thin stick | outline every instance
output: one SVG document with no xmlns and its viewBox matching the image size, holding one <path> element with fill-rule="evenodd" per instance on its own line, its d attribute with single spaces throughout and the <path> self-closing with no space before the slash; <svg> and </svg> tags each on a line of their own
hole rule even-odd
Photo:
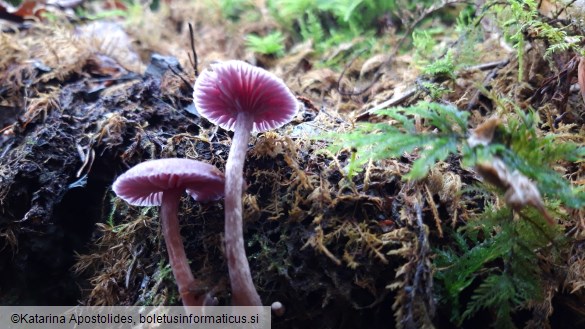
<svg viewBox="0 0 585 329">
<path fill-rule="evenodd" d="M 195 49 L 194 40 L 194 35 L 193 28 L 191 23 L 188 24 L 189 28 L 190 36 L 191 48 L 193 56 L 193 66 L 195 74 L 195 78 L 196 77 L 199 75 L 198 66 L 198 61 L 197 54 Z"/>
<path fill-rule="evenodd" d="M 366 111 L 360 114 L 356 117 L 356 121 L 362 121 L 367 119 L 370 115 L 375 114 L 376 111 L 382 109 L 395 106 L 401 103 L 416 93 L 417 89 L 416 87 L 413 87 L 398 95 L 393 95 L 391 99 L 385 101 Z"/>
</svg>

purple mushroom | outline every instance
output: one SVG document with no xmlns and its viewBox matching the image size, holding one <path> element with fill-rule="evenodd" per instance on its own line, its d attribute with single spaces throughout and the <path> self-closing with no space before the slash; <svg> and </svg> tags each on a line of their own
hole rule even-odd
<svg viewBox="0 0 585 329">
<path fill-rule="evenodd" d="M 261 306 L 261 301 L 252 280 L 249 266 L 244 249 L 242 219 L 243 168 L 251 132 L 262 132 L 279 127 L 289 122 L 298 111 L 298 104 L 294 96 L 281 79 L 269 72 L 241 61 L 232 60 L 212 65 L 210 69 L 203 72 L 196 81 L 194 89 L 194 102 L 199 113 L 210 121 L 225 129 L 235 131 L 226 167 L 225 202 L 225 245 L 232 291 L 232 305 L 243 306 Z"/>
<path fill-rule="evenodd" d="M 181 195 L 186 191 L 194 200 L 202 202 L 217 200 L 223 196 L 224 190 L 224 176 L 222 172 L 212 165 L 189 159 L 169 158 L 148 161 L 138 164 L 117 178 L 113 185 L 113 191 L 121 198 L 132 205 L 141 206 L 161 206 L 160 212 L 163 234 L 169 256 L 170 265 L 184 306 L 200 306 L 213 304 L 213 298 L 203 290 L 201 283 L 194 278 L 188 263 L 180 233 L 178 217 L 178 209 Z"/>
</svg>

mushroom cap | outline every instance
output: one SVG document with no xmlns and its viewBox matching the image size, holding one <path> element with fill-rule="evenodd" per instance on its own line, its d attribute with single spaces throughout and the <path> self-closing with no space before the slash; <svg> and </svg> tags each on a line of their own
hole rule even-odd
<svg viewBox="0 0 585 329">
<path fill-rule="evenodd" d="M 253 66 L 245 62 L 236 60 L 231 60 L 212 65 L 197 78 L 194 89 L 194 102 L 199 113 L 213 123 L 227 130 L 234 130 L 236 120 L 239 112 L 245 112 L 254 117 L 253 132 L 262 132 L 280 127 L 290 121 L 295 115 L 298 109 L 298 104 L 295 97 L 281 79 L 266 70 Z"/>
<path fill-rule="evenodd" d="M 194 200 L 202 202 L 216 200 L 224 196 L 224 176 L 222 172 L 212 165 L 191 159 L 167 158 L 147 161 L 133 167 L 117 178 L 113 185 L 113 191 L 121 198 L 132 205 L 143 206 L 153 206 L 160 205 L 162 200 L 162 193 L 167 190 L 178 189 L 185 189 Z"/>
</svg>

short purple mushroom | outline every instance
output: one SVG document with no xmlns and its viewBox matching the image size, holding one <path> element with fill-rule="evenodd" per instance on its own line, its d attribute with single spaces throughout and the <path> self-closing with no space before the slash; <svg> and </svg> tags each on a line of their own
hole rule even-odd
<svg viewBox="0 0 585 329">
<path fill-rule="evenodd" d="M 212 65 L 197 78 L 194 89 L 194 102 L 199 113 L 210 121 L 227 130 L 234 130 L 234 135 L 226 166 L 225 203 L 225 246 L 232 291 L 232 303 L 237 306 L 261 306 L 261 301 L 252 280 L 248 261 L 246 257 L 243 239 L 242 202 L 243 168 L 249 140 L 251 132 L 262 132 L 277 128 L 289 122 L 297 114 L 298 104 L 294 96 L 281 79 L 269 72 L 241 61 L 233 60 Z"/>
<path fill-rule="evenodd" d="M 143 162 L 135 166 L 117 178 L 113 185 L 113 191 L 121 198 L 132 205 L 141 206 L 161 206 L 160 215 L 163 234 L 169 256 L 170 265 L 184 306 L 201 306 L 213 304 L 213 298 L 203 290 L 201 283 L 194 278 L 187 260 L 180 232 L 178 217 L 178 209 L 181 196 L 185 191 L 196 201 L 203 202 L 216 200 L 222 197 L 224 192 L 224 175 L 220 170 L 210 164 L 188 159 L 168 158 Z"/>
</svg>

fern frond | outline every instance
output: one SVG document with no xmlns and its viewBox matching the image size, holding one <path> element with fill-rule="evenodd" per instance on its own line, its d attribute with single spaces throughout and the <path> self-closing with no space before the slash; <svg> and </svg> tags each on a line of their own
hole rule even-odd
<svg viewBox="0 0 585 329">
<path fill-rule="evenodd" d="M 418 159 L 413 164 L 410 171 L 404 178 L 411 180 L 421 179 L 428 173 L 433 165 L 437 162 L 445 160 L 449 155 L 457 153 L 458 141 L 457 136 L 448 136 L 444 138 L 433 139 L 428 142 L 425 148 L 421 151 Z"/>
<path fill-rule="evenodd" d="M 516 109 L 517 118 L 509 118 L 508 126 L 500 138 L 502 143 L 507 143 L 510 147 L 494 150 L 494 154 L 499 154 L 512 169 L 518 170 L 537 183 L 539 189 L 544 196 L 560 200 L 566 206 L 577 209 L 585 207 L 585 191 L 573 188 L 570 183 L 550 167 L 562 162 L 581 162 L 585 160 L 585 147 L 569 141 L 563 141 L 553 134 L 542 136 L 537 135 L 538 116 L 532 111 L 524 112 L 520 109 Z"/>
<path fill-rule="evenodd" d="M 325 136 L 334 140 L 330 150 L 335 153 L 343 148 L 351 148 L 357 150 L 353 167 L 358 167 L 368 162 L 370 159 L 374 161 L 401 156 L 418 150 L 420 156 L 413 164 L 411 172 L 404 177 L 408 179 L 418 179 L 424 177 L 429 171 L 434 163 L 444 160 L 451 154 L 458 152 L 458 146 L 467 131 L 467 118 L 469 114 L 458 110 L 453 106 L 434 103 L 421 102 L 411 107 L 400 107 L 380 110 L 375 113 L 382 118 L 392 119 L 390 123 L 367 123 L 357 126 L 356 131 L 346 134 L 332 134 Z M 437 132 L 418 131 L 415 122 L 416 118 L 422 119 L 427 127 L 435 128 Z"/>
<path fill-rule="evenodd" d="M 265 55 L 269 55 L 282 56 L 284 53 L 284 37 L 281 32 L 277 31 L 262 37 L 257 35 L 251 34 L 246 37 L 246 47 L 253 52 Z"/>
<path fill-rule="evenodd" d="M 505 274 L 489 276 L 486 280 L 481 283 L 479 287 L 475 290 L 467 309 L 462 316 L 464 320 L 484 308 L 495 308 L 497 315 L 497 326 L 495 322 L 493 327 L 502 328 L 515 328 L 510 315 L 512 310 L 511 301 L 517 299 L 518 288 L 512 278 Z"/>
</svg>

